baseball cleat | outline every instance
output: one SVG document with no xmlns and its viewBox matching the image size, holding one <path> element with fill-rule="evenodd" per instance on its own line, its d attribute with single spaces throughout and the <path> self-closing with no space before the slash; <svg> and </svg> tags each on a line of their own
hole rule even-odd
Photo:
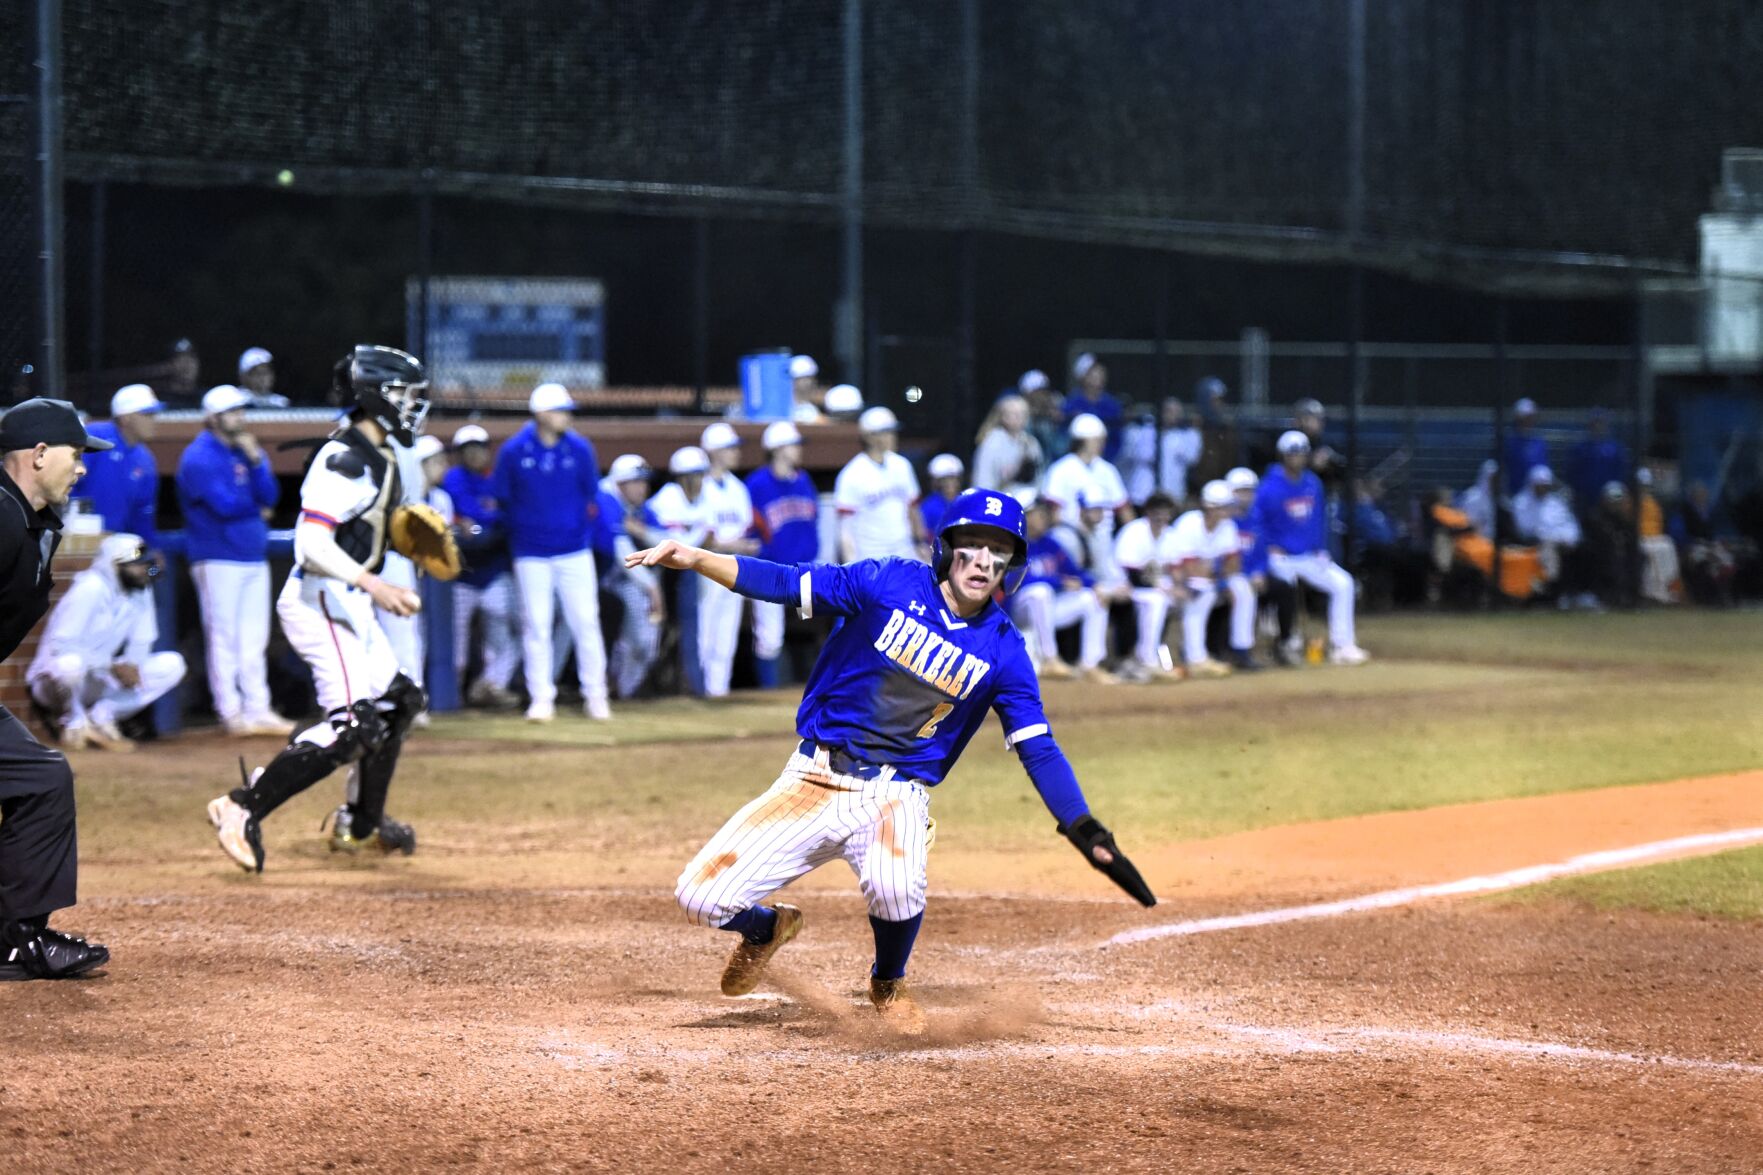
<svg viewBox="0 0 1763 1175">
<path fill-rule="evenodd" d="M 82 750 L 91 745 L 91 728 L 88 722 L 84 720 L 68 721 L 61 729 L 58 740 L 60 748 L 65 752 Z"/>
<path fill-rule="evenodd" d="M 1369 653 L 1355 645 L 1348 645 L 1333 649 L 1329 656 L 1330 663 L 1338 665 L 1351 666 L 1363 665 L 1370 660 Z"/>
<path fill-rule="evenodd" d="M 242 868 L 249 872 L 262 873 L 265 856 L 259 823 L 246 808 L 232 800 L 230 795 L 222 795 L 211 801 L 207 808 L 208 818 L 217 831 L 217 839 L 222 849 Z"/>
<path fill-rule="evenodd" d="M 137 742 L 123 735 L 113 722 L 91 719 L 88 725 L 86 737 L 89 743 L 97 749 L 119 753 L 129 753 L 138 750 Z"/>
<path fill-rule="evenodd" d="M 733 997 L 746 995 L 756 988 L 771 958 L 776 952 L 799 934 L 804 920 L 799 908 L 786 904 L 778 904 L 775 908 L 777 917 L 771 939 L 764 944 L 754 944 L 743 938 L 731 954 L 721 980 L 722 995 Z"/>
<path fill-rule="evenodd" d="M 1255 672 L 1264 670 L 1267 666 L 1255 656 L 1253 650 L 1233 650 L 1231 664 L 1236 671 L 1245 672 Z"/>
<path fill-rule="evenodd" d="M 1039 662 L 1036 670 L 1039 677 L 1044 680 L 1061 680 L 1072 679 L 1075 675 L 1075 671 L 1070 665 L 1056 657 L 1049 657 Z"/>
<path fill-rule="evenodd" d="M 9 932 L 0 950 L 0 981 L 75 978 L 105 964 L 110 956 L 106 947 L 46 927 L 24 936 Z"/>
<path fill-rule="evenodd" d="M 548 703 L 542 704 L 534 703 L 528 707 L 525 713 L 525 721 L 533 723 L 547 723 L 553 721 L 555 717 L 554 705 Z"/>
<path fill-rule="evenodd" d="M 903 1036 L 920 1036 L 927 1027 L 926 1015 L 911 994 L 904 979 L 881 979 L 871 976 L 869 986 L 869 998 L 884 1022 Z"/>
<path fill-rule="evenodd" d="M 1121 684 L 1120 678 L 1099 665 L 1084 668 L 1076 672 L 1078 679 L 1086 683 L 1102 685 L 1116 685 Z"/>
<path fill-rule="evenodd" d="M 612 713 L 608 701 L 605 697 L 591 698 L 584 702 L 584 716 L 590 719 L 600 721 L 611 721 Z"/>
<path fill-rule="evenodd" d="M 387 855 L 398 853 L 407 856 L 413 855 L 416 847 L 416 835 L 412 826 L 383 815 L 377 827 L 363 836 L 354 835 L 353 817 L 347 804 L 342 804 L 327 822 L 330 829 L 328 844 L 332 852 L 358 853 L 363 849 L 376 849 Z"/>
<path fill-rule="evenodd" d="M 1229 676 L 1231 672 L 1231 667 L 1212 658 L 1188 664 L 1188 673 L 1191 678 L 1220 678 Z"/>
<path fill-rule="evenodd" d="M 505 687 L 497 686 L 493 682 L 480 678 L 471 687 L 467 694 L 467 701 L 469 705 L 497 709 L 510 709 L 518 705 L 518 698 L 513 692 Z"/>
</svg>

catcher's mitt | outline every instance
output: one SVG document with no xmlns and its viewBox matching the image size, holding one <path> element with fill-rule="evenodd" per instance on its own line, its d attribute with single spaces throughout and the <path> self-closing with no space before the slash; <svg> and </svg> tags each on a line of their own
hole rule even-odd
<svg viewBox="0 0 1763 1175">
<path fill-rule="evenodd" d="M 462 569 L 460 550 L 452 529 L 440 513 L 426 504 L 412 503 L 397 507 L 390 518 L 388 538 L 392 549 L 412 560 L 423 572 L 437 579 L 447 581 L 455 579 Z"/>
</svg>

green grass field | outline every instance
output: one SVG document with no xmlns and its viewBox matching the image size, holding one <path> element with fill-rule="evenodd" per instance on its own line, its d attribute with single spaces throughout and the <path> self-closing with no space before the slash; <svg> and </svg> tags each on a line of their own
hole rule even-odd
<svg viewBox="0 0 1763 1175">
<path fill-rule="evenodd" d="M 1734 920 L 1763 919 L 1763 847 L 1754 847 L 1653 866 L 1566 879 L 1488 899 L 1507 903 L 1570 902 L 1601 910 L 1639 910 L 1669 914 L 1692 914 Z"/>
</svg>

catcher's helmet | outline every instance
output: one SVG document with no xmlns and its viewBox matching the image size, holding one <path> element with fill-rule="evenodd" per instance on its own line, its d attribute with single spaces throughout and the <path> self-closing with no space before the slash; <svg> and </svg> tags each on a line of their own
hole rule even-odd
<svg viewBox="0 0 1763 1175">
<path fill-rule="evenodd" d="M 948 537 L 951 531 L 963 527 L 984 527 L 1002 532 L 1012 540 L 1013 550 L 1002 586 L 1006 593 L 1014 591 L 1027 571 L 1027 548 L 1023 508 L 1018 500 L 1009 495 L 985 489 L 969 489 L 950 503 L 941 521 L 933 543 L 933 562 L 938 580 L 948 577 L 953 556 L 953 548 Z"/>
<path fill-rule="evenodd" d="M 353 403 L 364 415 L 378 423 L 398 443 L 409 447 L 422 430 L 429 408 L 427 375 L 422 363 L 409 353 L 387 346 L 362 344 L 356 346 L 351 354 L 338 361 L 333 370 L 333 391 L 339 403 Z"/>
</svg>

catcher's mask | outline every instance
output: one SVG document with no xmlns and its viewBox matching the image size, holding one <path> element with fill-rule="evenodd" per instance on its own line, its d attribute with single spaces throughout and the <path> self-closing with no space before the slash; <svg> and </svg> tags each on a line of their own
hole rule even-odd
<svg viewBox="0 0 1763 1175">
<path fill-rule="evenodd" d="M 423 364 L 412 355 L 389 346 L 362 344 L 355 347 L 352 354 L 338 361 L 333 370 L 333 388 L 340 402 L 351 402 L 383 428 L 398 443 L 409 447 L 422 430 L 430 406 L 428 398 L 429 383 Z"/>
<path fill-rule="evenodd" d="M 933 543 L 933 563 L 938 580 L 948 578 L 953 558 L 953 548 L 948 537 L 951 531 L 961 527 L 981 527 L 1002 532 L 1011 539 L 1014 549 L 1001 585 L 1007 595 L 1019 586 L 1027 571 L 1027 548 L 1023 507 L 1013 496 L 982 489 L 970 489 L 959 496 L 948 506 Z"/>
</svg>

